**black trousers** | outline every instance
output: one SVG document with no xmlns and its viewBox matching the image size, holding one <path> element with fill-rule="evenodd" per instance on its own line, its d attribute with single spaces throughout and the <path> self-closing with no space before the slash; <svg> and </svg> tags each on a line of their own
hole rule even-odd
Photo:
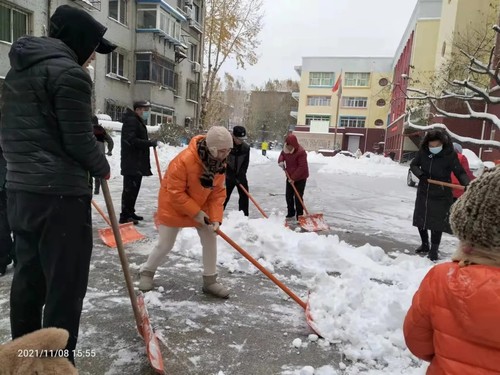
<svg viewBox="0 0 500 375">
<path fill-rule="evenodd" d="M 44 327 L 56 327 L 66 329 L 69 333 L 67 348 L 69 352 L 68 358 L 74 363 L 73 351 L 76 346 L 83 302 L 87 289 L 89 269 L 92 250 L 92 231 L 90 195 L 77 197 L 43 195 L 25 192 L 16 192 L 8 191 L 8 218 L 15 237 L 15 249 L 17 261 L 11 288 L 10 305 L 11 330 L 13 339 Z"/>
<path fill-rule="evenodd" d="M 7 195 L 5 190 L 0 190 L 0 269 L 6 266 L 15 260 L 13 243 L 10 226 L 8 221 L 7 208 Z"/>
<path fill-rule="evenodd" d="M 131 215 L 135 213 L 135 206 L 140 189 L 142 181 L 142 175 L 123 175 L 123 186 L 121 206 L 121 210 L 120 219 L 127 219 L 131 217 Z"/>
<path fill-rule="evenodd" d="M 431 234 L 431 244 L 438 245 L 440 245 L 441 240 L 443 232 L 439 231 L 433 231 L 432 229 Z M 418 228 L 419 233 L 423 244 L 429 244 L 429 237 L 428 232 L 426 229 Z"/>
<path fill-rule="evenodd" d="M 245 192 L 240 187 L 236 181 L 232 179 L 226 179 L 226 192 L 227 196 L 224 205 L 224 210 L 228 202 L 233 191 L 236 185 L 239 195 L 239 199 L 238 203 L 239 211 L 243 211 L 245 216 L 249 216 L 249 198 Z M 244 188 L 249 191 L 247 178 L 243 180 L 239 181 Z"/>
<path fill-rule="evenodd" d="M 286 193 L 287 213 L 287 217 L 297 217 L 303 215 L 303 208 L 297 196 L 296 195 L 292 186 L 287 179 L 286 184 Z M 307 180 L 303 180 L 295 181 L 294 184 L 301 198 L 303 197 L 304 192 Z"/>
</svg>

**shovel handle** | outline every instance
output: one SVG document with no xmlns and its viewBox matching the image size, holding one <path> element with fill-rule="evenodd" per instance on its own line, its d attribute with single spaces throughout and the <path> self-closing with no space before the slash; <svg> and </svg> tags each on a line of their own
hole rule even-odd
<svg viewBox="0 0 500 375">
<path fill-rule="evenodd" d="M 157 151 L 156 147 L 153 147 L 154 155 L 157 169 L 158 177 L 159 175 L 160 184 L 162 181 L 162 177 L 160 165 Z"/>
<path fill-rule="evenodd" d="M 426 180 L 430 183 L 437 185 L 448 187 L 459 190 L 465 190 L 465 187 L 461 185 L 453 184 L 437 180 L 430 179 Z"/>
<path fill-rule="evenodd" d="M 253 203 L 263 216 L 264 218 L 268 218 L 268 216 L 259 205 L 252 196 L 245 188 L 241 183 L 238 183 L 238 185 L 245 193 L 248 197 Z"/>
<path fill-rule="evenodd" d="M 291 181 L 290 183 L 296 195 L 296 196 L 301 204 L 307 216 L 309 213 L 304 203 L 304 202 L 295 186 L 294 181 L 292 181 L 287 171 L 285 169 L 285 172 L 287 179 Z"/>
<path fill-rule="evenodd" d="M 264 267 L 254 258 L 243 249 L 224 233 L 220 229 L 216 229 L 216 233 L 221 237 L 236 250 L 256 267 L 266 276 L 281 289 L 297 303 L 305 310 L 307 306 L 305 302 L 303 301 L 295 294 L 285 285 L 280 281 Z"/>
<path fill-rule="evenodd" d="M 110 227 L 113 226 L 108 218 L 97 203 L 92 199 L 91 202 L 94 207 Z"/>
<path fill-rule="evenodd" d="M 107 180 L 101 178 L 101 185 L 107 208 L 110 220 L 118 251 L 121 264 L 125 279 L 128 292 L 130 298 L 135 319 L 138 331 L 141 335 L 143 334 L 141 317 L 135 293 L 129 268 L 128 260 L 126 256 L 118 222 L 115 212 Z"/>
</svg>

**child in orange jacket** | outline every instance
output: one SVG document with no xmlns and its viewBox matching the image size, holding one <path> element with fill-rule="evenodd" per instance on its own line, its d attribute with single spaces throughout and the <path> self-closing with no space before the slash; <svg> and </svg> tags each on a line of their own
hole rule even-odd
<svg viewBox="0 0 500 375">
<path fill-rule="evenodd" d="M 426 374 L 487 375 L 500 374 L 500 326 L 498 322 L 500 315 L 500 166 L 487 172 L 471 183 L 462 197 L 452 206 L 450 220 L 453 232 L 460 240 L 459 246 L 452 258 L 453 262 L 442 263 L 432 268 L 425 277 L 414 297 L 404 323 L 404 334 L 407 346 L 414 355 L 430 363 Z"/>
</svg>

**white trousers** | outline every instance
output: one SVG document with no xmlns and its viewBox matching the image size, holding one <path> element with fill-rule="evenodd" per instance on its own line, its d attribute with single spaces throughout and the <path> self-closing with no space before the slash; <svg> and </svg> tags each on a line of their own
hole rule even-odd
<svg viewBox="0 0 500 375">
<path fill-rule="evenodd" d="M 159 241 L 157 245 L 150 254 L 146 263 L 141 266 L 141 271 L 150 271 L 154 273 L 157 269 L 164 261 L 167 255 L 172 249 L 175 243 L 178 232 L 182 228 L 174 227 L 170 227 L 159 225 L 158 229 L 159 235 Z M 217 256 L 217 239 L 215 234 L 211 228 L 211 226 L 205 225 L 196 228 L 199 236 L 202 247 L 202 255 L 204 271 L 202 275 L 207 276 L 215 275 L 217 272 L 216 268 Z"/>
</svg>

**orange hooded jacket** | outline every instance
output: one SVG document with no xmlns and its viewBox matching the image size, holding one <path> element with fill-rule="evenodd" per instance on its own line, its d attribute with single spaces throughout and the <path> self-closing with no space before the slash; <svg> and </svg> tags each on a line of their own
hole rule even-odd
<svg viewBox="0 0 500 375">
<path fill-rule="evenodd" d="M 179 153 L 170 163 L 161 184 L 158 201 L 158 213 L 157 217 L 159 224 L 172 227 L 194 227 L 199 225 L 193 218 L 201 209 L 207 214 L 212 222 L 222 222 L 223 214 L 223 204 L 226 198 L 225 179 L 225 174 L 215 174 L 213 182 L 213 189 L 205 188 L 201 185 L 200 178 L 204 171 L 204 167 L 197 151 L 197 143 L 206 136 L 195 136 L 190 142 L 188 148 Z"/>
<path fill-rule="evenodd" d="M 461 268 L 456 262 L 446 262 L 433 267 L 425 277 L 413 298 L 412 305 L 406 316 L 404 323 L 404 335 L 407 346 L 414 355 L 430 363 L 427 371 L 427 375 L 500 375 L 500 268 L 486 265 L 472 265 Z"/>
</svg>

